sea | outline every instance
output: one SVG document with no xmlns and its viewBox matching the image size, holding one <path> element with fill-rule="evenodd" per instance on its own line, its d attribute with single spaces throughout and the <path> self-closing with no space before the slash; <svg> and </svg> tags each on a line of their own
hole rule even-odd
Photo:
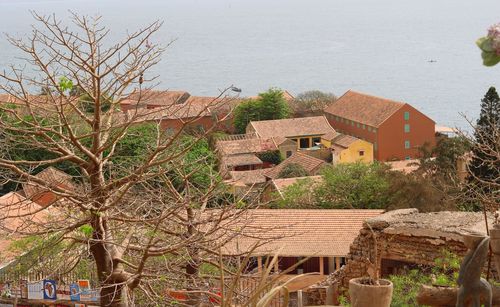
<svg viewBox="0 0 500 307">
<path fill-rule="evenodd" d="M 35 23 L 31 12 L 53 14 L 67 24 L 71 12 L 93 16 L 102 15 L 102 24 L 110 28 L 109 44 L 119 40 L 128 33 L 143 27 L 156 20 L 161 20 L 165 24 L 151 42 L 168 46 L 161 62 L 148 73 L 159 76 L 159 89 L 185 90 L 193 95 L 212 96 L 231 85 L 242 89 L 241 96 L 252 96 L 273 87 L 284 89 L 295 95 L 308 90 L 319 90 L 340 95 L 350 89 L 409 103 L 435 120 L 438 124 L 465 129 L 469 127 L 467 119 L 473 122 L 478 117 L 481 99 L 490 86 L 500 86 L 500 67 L 484 67 L 475 40 L 486 34 L 488 26 L 500 22 L 500 0 L 494 0 L 60 0 L 0 0 L 0 32 L 26 39 Z M 0 37 L 0 69 L 7 69 L 10 64 L 19 62 L 20 52 L 11 46 L 3 33 Z"/>
</svg>

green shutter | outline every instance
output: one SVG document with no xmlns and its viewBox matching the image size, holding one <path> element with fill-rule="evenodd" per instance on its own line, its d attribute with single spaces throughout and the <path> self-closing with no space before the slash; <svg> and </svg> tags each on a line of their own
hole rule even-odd
<svg viewBox="0 0 500 307">
<path fill-rule="evenodd" d="M 405 112 L 404 113 L 404 118 L 405 120 L 409 120 L 410 115 L 408 111 L 407 111 Z"/>
</svg>

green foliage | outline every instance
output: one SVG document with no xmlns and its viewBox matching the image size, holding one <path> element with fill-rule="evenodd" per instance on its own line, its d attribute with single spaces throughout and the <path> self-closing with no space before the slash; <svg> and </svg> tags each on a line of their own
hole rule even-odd
<svg viewBox="0 0 500 307">
<path fill-rule="evenodd" d="M 396 307 L 409 307 L 418 306 L 416 299 L 419 290 L 422 284 L 428 284 L 431 280 L 430 276 L 423 273 L 417 269 L 413 269 L 407 271 L 402 274 L 396 275 L 392 275 L 388 278 L 393 284 L 393 296 L 391 306 Z"/>
<path fill-rule="evenodd" d="M 272 205 L 281 208 L 296 209 L 303 208 L 313 208 L 317 206 L 316 201 L 316 197 L 314 191 L 315 187 L 318 183 L 314 181 L 310 178 L 304 178 L 299 180 L 295 183 L 289 186 L 284 188 L 281 195 L 277 194 L 273 197 L 278 200 Z"/>
<path fill-rule="evenodd" d="M 391 306 L 396 307 L 407 307 L 418 306 L 416 299 L 419 290 L 422 285 L 429 285 L 455 287 L 458 276 L 458 272 L 460 267 L 460 260 L 457 255 L 447 250 L 443 249 L 440 256 L 434 260 L 434 265 L 429 269 L 422 268 L 418 269 L 407 269 L 395 275 L 391 275 L 389 278 L 393 283 L 393 296 Z"/>
<path fill-rule="evenodd" d="M 222 180 L 218 177 L 218 173 L 215 169 L 216 161 L 216 157 L 212 150 L 210 150 L 207 139 L 198 140 L 194 137 L 189 136 L 185 136 L 182 138 L 183 146 L 191 146 L 191 148 L 183 158 L 183 162 L 186 173 L 192 173 L 191 183 L 200 188 L 208 188 L 214 177 L 218 180 Z"/>
<path fill-rule="evenodd" d="M 305 169 L 299 164 L 295 163 L 290 163 L 286 165 L 285 165 L 279 173 L 277 178 L 289 178 L 300 177 L 304 177 L 309 175 Z"/>
<path fill-rule="evenodd" d="M 470 146 L 469 142 L 466 138 L 462 137 L 450 137 L 440 139 L 434 148 L 433 153 L 436 157 L 434 161 L 435 166 L 437 171 L 441 174 L 448 176 L 456 176 L 457 168 L 457 162 L 458 158 L 462 156 L 470 150 Z"/>
<path fill-rule="evenodd" d="M 259 93 L 257 101 L 260 103 L 261 120 L 267 120 L 287 118 L 290 114 L 289 107 L 283 95 L 283 91 L 276 88 L 272 88 L 267 91 L 262 93 Z"/>
<path fill-rule="evenodd" d="M 327 167 L 323 169 L 322 173 L 324 181 L 316 191 L 320 207 L 327 208 L 349 209 L 353 208 L 360 209 L 367 209 L 386 208 L 389 198 L 389 196 L 387 192 L 390 184 L 383 174 L 387 167 L 379 163 L 367 164 L 359 162 L 357 163 L 341 164 L 337 164 L 331 167 Z"/>
<path fill-rule="evenodd" d="M 457 281 L 461 262 L 460 258 L 455 254 L 445 249 L 441 250 L 441 256 L 434 260 L 434 266 L 431 271 L 433 276 L 435 276 L 435 281 L 434 279 L 433 284 L 440 286 L 456 286 L 456 279 Z"/>
<path fill-rule="evenodd" d="M 340 295 L 338 299 L 341 306 L 345 307 L 349 307 L 351 306 L 349 301 L 348 300 L 346 296 L 342 295 Z"/>
<path fill-rule="evenodd" d="M 278 150 L 274 150 L 276 151 L 269 151 L 261 153 L 258 153 L 257 155 L 261 161 L 266 162 L 276 165 L 277 165 L 281 163 L 283 159 L 280 151 Z"/>
<path fill-rule="evenodd" d="M 447 192 L 440 188 L 434 179 L 429 176 L 425 176 L 419 173 L 413 173 L 407 174 L 400 172 L 395 172 L 391 171 L 386 174 L 387 180 L 391 183 L 386 193 L 388 193 L 387 202 L 388 209 L 392 210 L 406 208 L 416 208 L 421 212 L 428 212 L 448 210 L 456 210 L 456 201 L 447 196 Z"/>
<path fill-rule="evenodd" d="M 84 94 L 79 97 L 79 102 L 82 107 L 84 111 L 91 114 L 95 112 L 95 102 L 88 94 Z M 111 97 L 107 95 L 101 95 L 101 97 L 99 103 L 101 104 L 100 108 L 102 112 L 106 112 L 106 111 L 110 110 L 111 107 L 113 102 L 113 97 Z"/>
<path fill-rule="evenodd" d="M 481 56 L 483 60 L 483 65 L 488 66 L 494 66 L 500 62 L 500 55 L 493 45 L 493 39 L 490 37 L 481 37 L 476 41 L 476 45 L 481 49 Z"/>
<path fill-rule="evenodd" d="M 271 88 L 266 92 L 260 93 L 257 99 L 244 101 L 237 106 L 234 111 L 234 124 L 236 133 L 245 133 L 247 125 L 251 121 L 279 119 L 287 118 L 290 114 L 290 111 L 287 103 L 283 96 L 283 92 L 278 89 Z"/>
<path fill-rule="evenodd" d="M 242 134 L 246 132 L 246 127 L 250 121 L 261 120 L 261 115 L 259 114 L 260 108 L 260 103 L 256 100 L 248 100 L 241 103 L 235 108 L 234 113 L 234 120 L 235 132 Z"/>
<path fill-rule="evenodd" d="M 207 263 L 202 263 L 199 268 L 200 272 L 200 274 L 211 276 L 219 276 L 220 272 L 219 268 L 217 266 Z"/>
<path fill-rule="evenodd" d="M 59 80 L 59 88 L 61 92 L 70 91 L 72 90 L 73 86 L 73 81 L 64 76 L 61 76 Z"/>
<path fill-rule="evenodd" d="M 143 162 L 147 155 L 156 144 L 158 136 L 158 127 L 156 123 L 141 123 L 143 124 L 130 126 L 125 134 L 117 144 L 111 160 L 114 171 L 122 172 L 131 170 L 131 168 Z M 105 152 L 105 156 L 109 155 L 109 151 Z"/>
<path fill-rule="evenodd" d="M 93 228 L 91 225 L 86 224 L 81 226 L 77 229 L 82 233 L 87 237 L 90 237 L 92 234 L 94 229 Z"/>
</svg>

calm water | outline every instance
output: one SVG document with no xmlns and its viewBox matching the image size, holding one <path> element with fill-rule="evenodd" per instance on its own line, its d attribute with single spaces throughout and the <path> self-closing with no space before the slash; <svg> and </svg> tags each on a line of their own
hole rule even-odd
<svg viewBox="0 0 500 307">
<path fill-rule="evenodd" d="M 243 89 L 243 94 L 249 96 L 273 86 L 289 90 L 293 94 L 312 89 L 330 91 L 340 95 L 349 88 L 385 97 L 409 102 L 441 124 L 464 127 L 459 111 L 477 118 L 480 100 L 490 85 L 500 86 L 500 67 L 486 68 L 481 65 L 480 53 L 473 42 L 485 33 L 488 26 L 500 20 L 500 0 L 261 0 L 90 0 L 84 1 L 0 0 L 0 31 L 22 36 L 26 34 L 32 21 L 29 9 L 66 16 L 69 10 L 89 14 L 102 14 L 106 24 L 112 28 L 112 38 L 120 38 L 127 30 L 133 30 L 156 19 L 164 20 L 164 27 L 156 39 L 164 44 L 176 39 L 154 72 L 161 75 L 161 88 L 184 89 L 195 95 L 214 95 L 221 89 L 233 84 Z M 0 69 L 12 62 L 18 53 L 2 39 L 0 43 Z"/>
</svg>

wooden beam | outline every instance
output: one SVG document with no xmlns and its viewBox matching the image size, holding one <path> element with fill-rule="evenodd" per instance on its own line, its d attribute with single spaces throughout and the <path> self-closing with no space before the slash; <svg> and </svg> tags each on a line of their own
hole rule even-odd
<svg viewBox="0 0 500 307">
<path fill-rule="evenodd" d="M 335 264 L 336 270 L 340 269 L 340 257 L 335 257 L 335 261 L 336 265 Z"/>
<path fill-rule="evenodd" d="M 262 256 L 258 256 L 257 260 L 258 262 L 258 273 L 262 273 Z"/>
<path fill-rule="evenodd" d="M 456 306 L 458 288 L 446 287 L 434 287 L 423 285 L 420 289 L 417 296 L 417 300 L 418 304 L 422 305 L 431 306 Z M 500 287 L 492 287 L 493 297 L 493 306 L 500 306 Z M 468 306 L 468 304 L 465 305 Z"/>
<path fill-rule="evenodd" d="M 319 271 L 320 275 L 324 275 L 324 257 L 319 257 L 319 269 L 320 269 Z"/>
<path fill-rule="evenodd" d="M 277 273 L 279 272 L 279 256 L 277 260 L 274 264 L 274 272 Z"/>
</svg>

